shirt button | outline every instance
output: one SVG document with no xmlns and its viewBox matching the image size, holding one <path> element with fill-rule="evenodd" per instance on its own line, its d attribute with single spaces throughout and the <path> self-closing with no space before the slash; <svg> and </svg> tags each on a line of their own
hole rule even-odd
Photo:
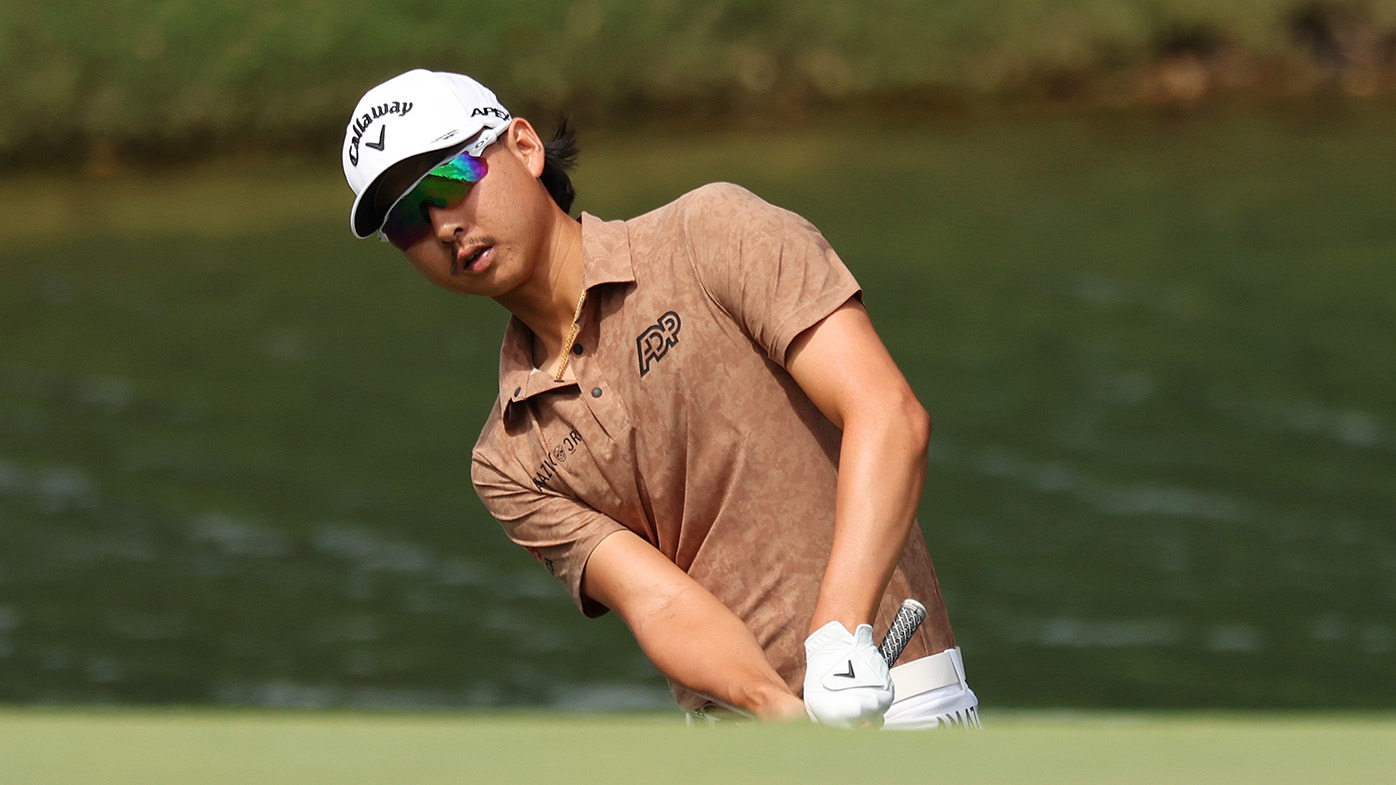
<svg viewBox="0 0 1396 785">
<path fill-rule="evenodd" d="M 598 387 L 591 389 L 591 394 L 593 398 L 598 398 L 602 396 L 602 389 Z"/>
<path fill-rule="evenodd" d="M 521 391 L 521 387 L 517 388 L 516 388 L 513 394 L 513 397 L 517 397 L 520 395 Z"/>
<path fill-rule="evenodd" d="M 572 354 L 580 356 L 584 352 L 582 344 L 574 344 L 571 350 Z"/>
</svg>

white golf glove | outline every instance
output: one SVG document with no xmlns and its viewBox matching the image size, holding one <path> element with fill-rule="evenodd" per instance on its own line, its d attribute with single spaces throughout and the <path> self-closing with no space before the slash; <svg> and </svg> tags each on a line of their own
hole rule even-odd
<svg viewBox="0 0 1396 785">
<path fill-rule="evenodd" d="M 817 723 L 838 727 L 851 728 L 868 725 L 881 728 L 884 713 L 891 705 L 894 695 L 888 667 L 873 642 L 873 633 L 870 625 L 862 624 L 851 634 L 840 622 L 832 621 L 817 630 L 806 639 L 806 669 L 804 681 L 804 698 L 807 714 Z"/>
</svg>

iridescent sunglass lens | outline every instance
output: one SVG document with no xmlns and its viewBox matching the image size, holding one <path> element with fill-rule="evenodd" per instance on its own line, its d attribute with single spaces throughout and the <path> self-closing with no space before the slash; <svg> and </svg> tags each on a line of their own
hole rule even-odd
<svg viewBox="0 0 1396 785">
<path fill-rule="evenodd" d="M 463 152 L 455 157 L 431 170 L 430 175 L 431 176 L 472 183 L 477 182 L 484 176 L 487 170 L 485 163 L 482 159 L 473 157 Z"/>
<path fill-rule="evenodd" d="M 404 250 L 430 234 L 431 220 L 426 207 L 430 205 L 440 208 L 454 207 L 463 201 L 472 184 L 479 181 L 487 172 L 485 161 L 462 152 L 450 160 L 432 169 L 390 212 L 382 232 L 395 247 Z"/>
</svg>

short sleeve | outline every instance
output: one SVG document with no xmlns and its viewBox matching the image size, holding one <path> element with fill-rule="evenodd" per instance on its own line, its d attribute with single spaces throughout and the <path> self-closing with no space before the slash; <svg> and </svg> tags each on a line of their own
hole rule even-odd
<svg viewBox="0 0 1396 785">
<path fill-rule="evenodd" d="M 697 190 L 688 196 L 684 220 L 691 262 L 704 289 L 777 362 L 784 366 L 789 345 L 797 336 L 861 292 L 858 283 L 822 235 L 811 223 L 794 213 L 769 204 L 740 186 L 720 182 Z"/>
<path fill-rule="evenodd" d="M 479 497 L 513 542 L 526 549 L 553 575 L 560 580 L 584 615 L 593 618 L 606 614 L 606 607 L 584 596 L 581 584 L 583 571 L 594 548 L 609 535 L 625 529 L 623 525 L 577 500 L 536 488 L 532 483 L 525 484 L 494 467 L 476 453 L 472 463 L 472 481 Z"/>
</svg>

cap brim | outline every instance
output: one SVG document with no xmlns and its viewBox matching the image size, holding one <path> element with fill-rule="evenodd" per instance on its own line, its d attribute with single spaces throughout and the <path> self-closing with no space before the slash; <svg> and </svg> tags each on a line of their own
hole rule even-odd
<svg viewBox="0 0 1396 785">
<path fill-rule="evenodd" d="M 364 239 L 372 236 L 381 229 L 386 220 L 386 213 L 381 216 L 376 216 L 372 206 L 376 199 L 377 190 L 383 176 L 381 175 L 356 197 L 351 210 L 351 232 L 359 239 Z"/>
</svg>

